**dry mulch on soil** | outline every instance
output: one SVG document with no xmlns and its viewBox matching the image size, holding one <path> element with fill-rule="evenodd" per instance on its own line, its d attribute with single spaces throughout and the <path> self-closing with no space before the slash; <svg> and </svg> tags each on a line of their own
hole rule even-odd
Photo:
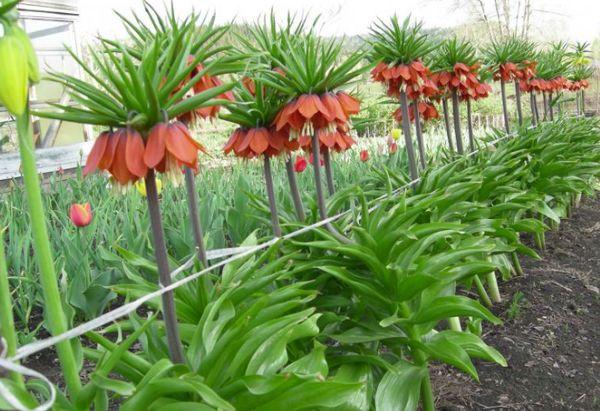
<svg viewBox="0 0 600 411">
<path fill-rule="evenodd" d="M 600 276 L 600 199 L 588 199 L 574 211 L 572 217 L 562 222 L 558 231 L 548 232 L 546 238 L 546 250 L 540 253 L 542 261 L 523 260 L 524 275 L 500 285 L 504 302 L 492 310 L 504 320 L 504 325 L 488 329 L 483 341 L 499 350 L 508 360 L 508 368 L 482 362 L 475 363 L 479 373 L 481 385 L 453 369 L 439 367 L 432 380 L 439 399 L 438 408 L 445 410 L 600 410 Z"/>
</svg>

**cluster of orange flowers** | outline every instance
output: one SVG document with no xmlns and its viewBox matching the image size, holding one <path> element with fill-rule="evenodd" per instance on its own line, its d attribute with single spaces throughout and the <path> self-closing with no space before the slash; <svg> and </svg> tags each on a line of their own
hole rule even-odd
<svg viewBox="0 0 600 411">
<path fill-rule="evenodd" d="M 299 144 L 297 140 L 290 140 L 285 132 L 275 130 L 274 126 L 269 128 L 264 127 L 254 128 L 250 129 L 239 127 L 233 133 L 224 147 L 224 153 L 228 154 L 233 151 L 237 157 L 252 158 L 257 157 L 264 154 L 270 157 L 278 155 L 283 152 L 295 151 L 299 148 Z"/>
<path fill-rule="evenodd" d="M 477 75 L 477 71 L 481 65 L 477 63 L 471 66 L 461 63 L 456 63 L 452 72 L 442 71 L 433 75 L 433 79 L 440 90 L 457 90 L 459 97 L 463 100 L 469 99 L 476 100 L 487 97 L 492 90 L 490 85 L 480 81 Z"/>
<path fill-rule="evenodd" d="M 307 150 L 311 150 L 311 137 L 313 133 L 317 133 L 322 150 L 344 151 L 351 147 L 355 142 L 349 134 L 349 120 L 350 116 L 358 113 L 361 107 L 357 99 L 342 91 L 335 93 L 325 93 L 321 95 L 305 94 L 285 105 L 275 118 L 271 127 L 267 128 L 263 127 L 250 129 L 240 127 L 234 131 L 224 148 L 226 155 L 232 151 L 237 157 L 252 158 L 265 154 L 269 156 L 277 155 L 281 153 L 294 151 L 300 148 Z M 246 87 L 252 87 L 253 83 L 247 81 Z"/>
<path fill-rule="evenodd" d="M 188 124 L 194 124 L 199 118 L 204 119 L 215 118 L 220 110 L 220 106 L 216 105 L 216 106 L 203 107 L 183 114 L 178 117 L 178 119 Z M 193 86 L 193 92 L 196 94 L 200 93 L 223 84 L 219 78 L 205 73 Z M 197 64 L 196 66 L 182 83 L 182 85 L 186 83 L 201 72 L 205 67 L 201 64 Z M 234 97 L 232 92 L 228 91 L 218 96 L 218 98 L 233 101 Z M 192 55 L 188 59 L 188 64 L 192 64 L 193 59 Z M 176 89 L 175 92 L 179 90 Z"/>
<path fill-rule="evenodd" d="M 387 86 L 387 94 L 391 97 L 399 97 L 401 89 L 405 89 L 408 98 L 414 100 L 420 97 L 432 97 L 439 93 L 436 84 L 432 81 L 429 69 L 418 59 L 409 64 L 390 66 L 383 62 L 379 63 L 370 73 L 374 81 L 382 83 Z"/>
<path fill-rule="evenodd" d="M 568 80 L 565 83 L 565 88 L 570 91 L 578 91 L 589 87 L 589 81 L 585 79 L 581 80 L 574 81 Z"/>
<path fill-rule="evenodd" d="M 432 103 L 424 101 L 419 101 L 417 105 L 420 118 L 424 121 L 426 121 L 439 118 L 439 113 L 435 106 Z M 399 107 L 393 114 L 393 116 L 398 123 L 402 123 L 402 111 Z M 415 116 L 413 105 L 410 105 L 408 108 L 409 118 L 411 122 L 414 122 Z"/>
<path fill-rule="evenodd" d="M 177 121 L 172 123 L 158 123 L 150 132 L 146 142 L 138 131 L 128 128 L 122 128 L 115 131 L 105 131 L 97 138 L 87 159 L 83 174 L 86 175 L 98 169 L 107 171 L 120 186 L 128 186 L 145 177 L 149 169 L 154 169 L 159 172 L 166 174 L 175 181 L 180 181 L 182 175 L 181 170 L 184 165 L 196 170 L 198 166 L 198 151 L 206 152 L 203 146 L 194 139 L 187 127 L 181 122 Z"/>
<path fill-rule="evenodd" d="M 498 70 L 494 73 L 493 78 L 497 81 L 502 80 L 506 82 L 512 81 L 518 78 L 521 71 L 516 64 L 511 62 L 506 63 L 502 64 L 498 67 Z"/>
</svg>

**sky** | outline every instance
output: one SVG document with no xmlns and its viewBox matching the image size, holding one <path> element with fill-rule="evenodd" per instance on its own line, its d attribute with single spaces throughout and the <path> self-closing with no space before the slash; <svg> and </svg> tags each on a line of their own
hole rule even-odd
<svg viewBox="0 0 600 411">
<path fill-rule="evenodd" d="M 178 14 L 184 15 L 194 8 L 197 10 L 215 12 L 219 23 L 224 23 L 232 20 L 252 22 L 272 8 L 280 15 L 284 16 L 288 11 L 295 12 L 309 11 L 316 14 L 321 14 L 324 25 L 322 32 L 325 35 L 343 34 L 350 35 L 367 33 L 370 23 L 378 17 L 385 18 L 395 13 L 402 17 L 410 14 L 424 22 L 425 27 L 450 27 L 466 22 L 470 17 L 468 12 L 456 6 L 457 0 L 173 0 Z M 534 23 L 542 25 L 550 21 L 558 28 L 563 39 L 575 41 L 591 41 L 600 36 L 600 0 L 531 0 L 534 8 Z M 125 34 L 117 18 L 112 11 L 114 9 L 127 15 L 131 9 L 142 11 L 142 0 L 79 0 L 81 19 L 81 31 L 85 37 L 99 34 L 123 38 Z M 149 0 L 160 10 L 164 4 L 164 0 Z M 516 8 L 521 0 L 510 0 L 511 6 Z"/>
</svg>

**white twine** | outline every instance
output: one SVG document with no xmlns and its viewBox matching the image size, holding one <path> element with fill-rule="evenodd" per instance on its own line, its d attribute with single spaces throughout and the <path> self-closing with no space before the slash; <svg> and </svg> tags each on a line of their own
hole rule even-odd
<svg viewBox="0 0 600 411">
<path fill-rule="evenodd" d="M 19 411 L 48 411 L 52 406 L 56 398 L 56 391 L 53 384 L 42 374 L 36 371 L 20 365 L 10 360 L 6 360 L 6 350 L 7 344 L 5 339 L 0 336 L 0 342 L 3 348 L 2 352 L 0 354 L 0 368 L 10 372 L 41 380 L 48 388 L 50 395 L 46 401 L 40 405 L 34 408 L 30 408 L 23 404 L 8 388 L 0 378 L 0 395 L 10 406 Z"/>
<path fill-rule="evenodd" d="M 275 237 L 268 241 L 255 246 L 239 247 L 214 250 L 207 253 L 211 259 L 226 256 L 230 257 L 211 266 L 175 282 L 166 287 L 162 287 L 155 291 L 106 313 L 94 319 L 79 325 L 61 334 L 28 344 L 19 348 L 14 356 L 10 360 L 17 361 L 64 341 L 75 338 L 127 315 L 133 312 L 143 304 L 183 285 L 195 280 L 217 268 L 271 246 L 281 240 L 287 240 L 328 224 L 348 214 L 352 210 L 346 210 L 333 216 L 287 234 L 279 238 Z M 392 197 L 420 181 L 420 177 L 396 189 L 390 194 L 384 194 L 375 200 L 380 201 L 388 197 Z M 188 261 L 171 273 L 172 278 L 192 266 L 196 258 L 195 254 Z M 487 143 L 484 149 L 516 134 L 513 132 Z M 375 210 L 380 204 L 373 206 L 369 211 Z M 480 148 L 468 154 L 471 155 L 476 154 Z M 463 157 L 459 157 L 452 162 L 460 161 Z"/>
</svg>

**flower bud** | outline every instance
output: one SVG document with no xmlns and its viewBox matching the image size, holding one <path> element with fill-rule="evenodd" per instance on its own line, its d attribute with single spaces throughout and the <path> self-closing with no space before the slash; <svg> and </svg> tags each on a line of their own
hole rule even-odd
<svg viewBox="0 0 600 411">
<path fill-rule="evenodd" d="M 10 113 L 16 116 L 20 116 L 25 110 L 27 102 L 28 88 L 28 68 L 27 55 L 20 41 L 11 33 L 0 38 L 0 104 L 4 105 Z"/>
<path fill-rule="evenodd" d="M 32 83 L 38 83 L 40 80 L 40 74 L 38 60 L 37 56 L 34 49 L 28 36 L 24 30 L 18 26 L 14 25 L 11 29 L 11 34 L 15 36 L 21 43 L 23 49 L 27 57 L 28 68 L 29 70 L 28 74 L 29 78 Z"/>
<path fill-rule="evenodd" d="M 69 215 L 72 223 L 77 227 L 81 228 L 86 226 L 90 224 L 92 220 L 93 215 L 91 209 L 90 202 L 83 204 L 74 204 L 71 206 Z"/>
</svg>

